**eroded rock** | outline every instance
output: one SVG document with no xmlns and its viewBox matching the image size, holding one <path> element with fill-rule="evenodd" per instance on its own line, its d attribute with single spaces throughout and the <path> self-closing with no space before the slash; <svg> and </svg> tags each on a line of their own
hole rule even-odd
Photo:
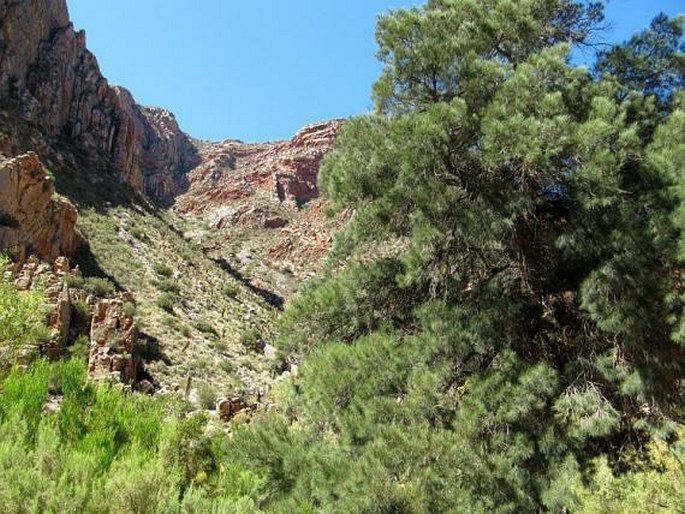
<svg viewBox="0 0 685 514">
<path fill-rule="evenodd" d="M 101 73 L 95 56 L 87 50 L 85 31 L 75 32 L 69 19 L 65 0 L 0 0 L 0 99 L 15 105 L 22 119 L 35 125 L 48 137 L 67 137 L 80 146 L 93 161 L 104 158 L 121 180 L 129 184 L 136 190 L 166 200 L 183 189 L 185 172 L 196 165 L 196 152 L 189 137 L 180 130 L 169 111 L 138 106 L 125 88 L 110 86 Z M 31 147 L 39 150 L 34 142 Z"/>
<path fill-rule="evenodd" d="M 9 251 L 18 262 L 24 262 L 28 254 L 32 253 L 46 261 L 52 262 L 60 256 L 72 254 L 77 245 L 81 240 L 75 229 L 77 214 L 76 208 L 67 200 L 56 197 L 53 182 L 35 153 L 29 152 L 0 164 L 0 249 Z"/>
<path fill-rule="evenodd" d="M 127 384 L 135 380 L 137 373 L 139 361 L 136 351 L 136 344 L 138 331 L 132 317 L 126 314 L 124 310 L 124 301 L 118 298 L 100 300 L 95 307 L 91 324 L 91 339 L 88 363 L 88 374 L 91 379 L 98 380 L 108 379 Z"/>
</svg>

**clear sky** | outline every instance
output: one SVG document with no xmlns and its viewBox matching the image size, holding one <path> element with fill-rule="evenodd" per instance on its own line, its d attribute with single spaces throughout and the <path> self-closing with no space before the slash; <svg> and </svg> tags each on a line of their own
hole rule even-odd
<svg viewBox="0 0 685 514">
<path fill-rule="evenodd" d="M 139 103 L 164 107 L 174 112 L 183 130 L 195 137 L 217 140 L 231 138 L 253 141 L 290 138 L 302 125 L 325 118 L 343 117 L 366 112 L 371 108 L 370 89 L 381 68 L 375 58 L 374 26 L 377 15 L 390 9 L 420 4 L 418 0 L 185 0 L 66 0 L 76 29 L 86 29 L 88 47 L 97 56 L 102 72 L 111 82 L 128 88 Z M 613 28 L 605 36 L 610 40 L 622 40 L 645 27 L 660 10 L 672 15 L 685 11 L 685 0 L 611 0 L 607 6 L 607 20 Z"/>
</svg>

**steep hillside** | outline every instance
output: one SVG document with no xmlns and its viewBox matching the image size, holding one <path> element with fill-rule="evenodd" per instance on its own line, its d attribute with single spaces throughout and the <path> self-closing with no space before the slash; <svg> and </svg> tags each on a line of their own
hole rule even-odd
<svg viewBox="0 0 685 514">
<path fill-rule="evenodd" d="M 317 176 L 320 161 L 331 147 L 342 120 L 327 121 L 304 127 L 292 140 L 269 143 L 198 142 L 181 131 L 172 113 L 162 108 L 138 106 L 127 89 L 110 85 L 100 72 L 95 56 L 87 50 L 85 32 L 74 32 L 64 1 L 0 1 L 0 155 L 7 160 L 2 169 L 3 194 L 0 199 L 2 249 L 23 262 L 32 252 L 48 262 L 65 253 L 88 276 L 102 276 L 118 289 L 134 292 L 142 355 L 148 373 L 160 390 L 176 390 L 191 381 L 191 396 L 226 395 L 269 388 L 285 368 L 270 344 L 273 323 L 288 294 L 321 263 L 331 236 L 318 199 Z M 26 193 L 44 187 L 45 198 Z M 46 178 L 31 182 L 31 174 Z M 33 169 L 18 175 L 19 168 Z"/>
<path fill-rule="evenodd" d="M 260 287 L 273 290 L 283 296 L 288 296 L 300 282 L 319 269 L 330 245 L 332 232 L 340 225 L 340 218 L 330 220 L 324 215 L 318 187 L 318 172 L 322 158 L 331 150 L 343 120 L 337 119 L 311 124 L 301 129 L 291 140 L 262 143 L 245 143 L 231 139 L 218 143 L 204 142 L 198 145 L 201 164 L 190 172 L 188 191 L 175 199 L 174 210 L 195 221 L 189 235 L 206 249 L 209 254 L 228 263 Z"/>
</svg>

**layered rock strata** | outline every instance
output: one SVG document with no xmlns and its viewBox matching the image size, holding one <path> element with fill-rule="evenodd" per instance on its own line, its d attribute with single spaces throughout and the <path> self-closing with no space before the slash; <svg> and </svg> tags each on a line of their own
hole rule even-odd
<svg viewBox="0 0 685 514">
<path fill-rule="evenodd" d="M 217 226 L 234 223 L 249 223 L 259 225 L 264 228 L 279 228 L 285 225 L 284 221 L 270 214 L 269 206 L 296 208 L 318 196 L 318 174 L 322 158 L 332 149 L 337 134 L 344 121 L 339 118 L 306 125 L 291 140 L 262 143 L 244 143 L 233 139 L 217 143 L 205 143 L 200 149 L 201 164 L 189 173 L 189 190 L 176 199 L 175 208 L 184 213 L 205 214 Z"/>
</svg>

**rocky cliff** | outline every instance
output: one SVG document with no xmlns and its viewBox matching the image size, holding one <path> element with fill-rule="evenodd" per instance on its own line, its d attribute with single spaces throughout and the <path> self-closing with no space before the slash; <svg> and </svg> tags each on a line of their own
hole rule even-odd
<svg viewBox="0 0 685 514">
<path fill-rule="evenodd" d="M 188 136 L 182 132 L 168 111 L 138 106 L 126 89 L 110 86 L 100 72 L 96 58 L 87 50 L 85 32 L 74 32 L 64 0 L 0 0 L 0 106 L 13 112 L 20 118 L 35 125 L 46 137 L 68 140 L 95 160 L 104 157 L 110 169 L 136 190 L 165 201 L 185 189 L 185 172 L 198 164 L 196 152 Z M 15 153 L 26 150 L 20 137 L 15 139 L 9 150 Z"/>
<path fill-rule="evenodd" d="M 280 224 L 267 213 L 270 207 L 280 206 L 295 209 L 318 196 L 317 178 L 321 160 L 332 147 L 343 120 L 333 119 L 304 126 L 291 140 L 262 143 L 245 143 L 234 140 L 203 144 L 199 149 L 201 164 L 188 174 L 189 187 L 187 192 L 176 198 L 175 208 L 182 212 L 207 215 L 216 226 L 247 221 L 260 223 L 264 228 L 280 228 Z"/>
<path fill-rule="evenodd" d="M 19 280 L 30 288 L 35 276 L 51 275 L 49 299 L 54 308 L 50 318 L 50 338 L 42 348 L 47 356 L 75 355 L 85 330 L 83 310 L 94 310 L 90 333 L 89 374 L 128 382 L 136 380 L 140 362 L 159 385 L 174 391 L 189 374 L 232 398 L 236 390 L 254 390 L 272 383 L 282 366 L 268 343 L 278 306 L 323 261 L 339 221 L 326 221 L 316 179 L 322 159 L 332 147 L 343 120 L 324 121 L 305 126 L 291 140 L 250 144 L 239 141 L 197 142 L 181 131 L 173 115 L 165 109 L 139 106 L 127 90 L 107 83 L 94 56 L 87 50 L 85 33 L 73 31 L 64 0 L 0 0 L 0 251 L 12 249 L 18 261 L 28 261 Z M 113 285 L 136 293 L 144 354 L 136 352 L 138 331 L 131 317 L 130 297 L 109 298 L 97 304 L 90 291 Z M 79 228 L 89 241 L 73 256 L 86 278 L 64 266 L 49 272 L 57 255 L 70 255 L 79 243 L 74 204 L 80 209 Z M 174 209 L 157 209 L 144 195 Z M 134 195 L 126 184 L 142 195 Z"/>
<path fill-rule="evenodd" d="M 35 153 L 30 152 L 0 164 L 0 249 L 10 251 L 15 260 L 22 262 L 32 253 L 47 261 L 51 262 L 61 255 L 71 255 L 81 238 L 76 231 L 77 212 L 74 206 L 67 200 L 56 196 L 53 182 Z"/>
<path fill-rule="evenodd" d="M 191 218 L 202 218 L 208 221 L 213 230 L 190 233 L 211 256 L 229 264 L 249 278 L 252 284 L 261 289 L 273 291 L 286 298 L 295 288 L 297 283 L 311 275 L 322 263 L 330 247 L 332 233 L 338 229 L 341 219 L 326 220 L 318 186 L 318 174 L 322 159 L 332 149 L 344 119 L 332 119 L 304 126 L 291 140 L 261 143 L 246 143 L 234 140 L 212 143 L 206 142 L 199 145 L 201 164 L 188 174 L 188 191 L 176 198 L 174 209 Z"/>
</svg>

